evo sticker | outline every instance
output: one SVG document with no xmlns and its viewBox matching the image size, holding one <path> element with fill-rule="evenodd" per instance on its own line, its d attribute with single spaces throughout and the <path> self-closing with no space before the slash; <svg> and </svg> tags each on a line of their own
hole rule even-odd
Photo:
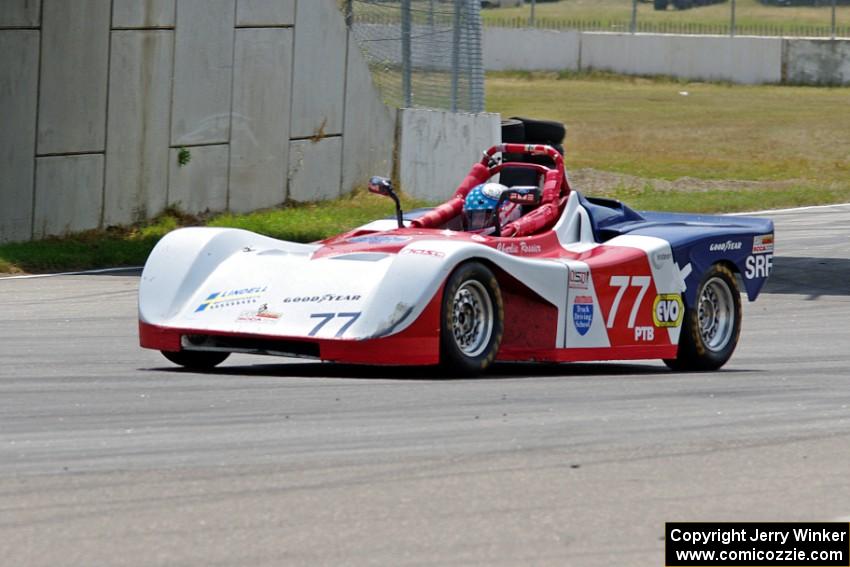
<svg viewBox="0 0 850 567">
<path fill-rule="evenodd" d="M 684 307 L 681 298 L 679 294 L 661 294 L 656 296 L 653 305 L 653 322 L 656 327 L 676 327 L 680 326 L 684 315 Z"/>
</svg>

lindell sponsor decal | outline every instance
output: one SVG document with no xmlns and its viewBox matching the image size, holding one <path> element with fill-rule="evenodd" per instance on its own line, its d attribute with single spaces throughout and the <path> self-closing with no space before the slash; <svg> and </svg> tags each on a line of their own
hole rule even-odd
<svg viewBox="0 0 850 567">
<path fill-rule="evenodd" d="M 742 247 L 742 242 L 738 241 L 733 241 L 729 240 L 724 242 L 710 244 L 709 251 L 714 252 L 724 252 L 740 250 Z"/>
<path fill-rule="evenodd" d="M 214 309 L 236 305 L 242 305 L 256 302 L 256 298 L 266 291 L 268 287 L 262 287 L 244 288 L 211 293 L 207 297 L 195 310 L 195 312 L 202 312 L 208 309 Z"/>
<path fill-rule="evenodd" d="M 772 253 L 774 250 L 774 234 L 769 234 L 767 235 L 759 235 L 754 237 L 752 254 L 759 254 Z"/>
</svg>

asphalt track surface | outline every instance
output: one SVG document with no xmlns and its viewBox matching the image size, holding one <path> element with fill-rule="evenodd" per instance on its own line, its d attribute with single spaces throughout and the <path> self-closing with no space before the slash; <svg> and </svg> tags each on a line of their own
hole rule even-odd
<svg viewBox="0 0 850 567">
<path fill-rule="evenodd" d="M 777 213 L 777 256 L 770 286 L 756 303 L 746 303 L 741 344 L 729 365 L 719 373 L 672 374 L 659 361 L 643 364 L 505 365 L 481 379 L 444 381 L 431 370 L 365 369 L 271 358 L 232 356 L 218 372 L 203 374 L 178 370 L 156 353 L 136 347 L 136 273 L 0 281 L 0 562 L 4 565 L 510 565 L 663 566 L 664 521 L 830 520 L 850 517 L 850 206 Z"/>
</svg>

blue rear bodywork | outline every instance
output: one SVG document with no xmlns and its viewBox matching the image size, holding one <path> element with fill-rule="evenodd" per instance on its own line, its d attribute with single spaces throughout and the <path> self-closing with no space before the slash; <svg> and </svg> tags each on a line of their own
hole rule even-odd
<svg viewBox="0 0 850 567">
<path fill-rule="evenodd" d="M 772 267 L 774 225 L 771 219 L 740 216 L 725 216 L 635 211 L 616 200 L 581 197 L 581 202 L 590 216 L 594 234 L 598 242 L 604 242 L 617 236 L 629 234 L 655 237 L 665 240 L 670 243 L 675 261 L 681 269 L 690 264 L 692 269 L 686 279 L 687 289 L 685 293 L 686 304 L 693 306 L 695 302 L 695 295 L 703 276 L 712 265 L 719 262 L 729 263 L 739 273 L 749 300 L 755 300 L 765 283 Z"/>
</svg>

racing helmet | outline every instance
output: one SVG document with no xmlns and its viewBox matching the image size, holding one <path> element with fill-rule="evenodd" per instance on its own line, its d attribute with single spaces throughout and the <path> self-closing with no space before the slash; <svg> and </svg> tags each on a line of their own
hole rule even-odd
<svg viewBox="0 0 850 567">
<path fill-rule="evenodd" d="M 520 216 L 520 207 L 514 203 L 506 201 L 499 205 L 500 195 L 509 188 L 499 183 L 492 182 L 478 185 L 470 191 L 465 200 L 462 213 L 464 230 L 486 234 L 493 233 L 497 215 L 498 215 L 499 227 L 515 219 Z"/>
</svg>

